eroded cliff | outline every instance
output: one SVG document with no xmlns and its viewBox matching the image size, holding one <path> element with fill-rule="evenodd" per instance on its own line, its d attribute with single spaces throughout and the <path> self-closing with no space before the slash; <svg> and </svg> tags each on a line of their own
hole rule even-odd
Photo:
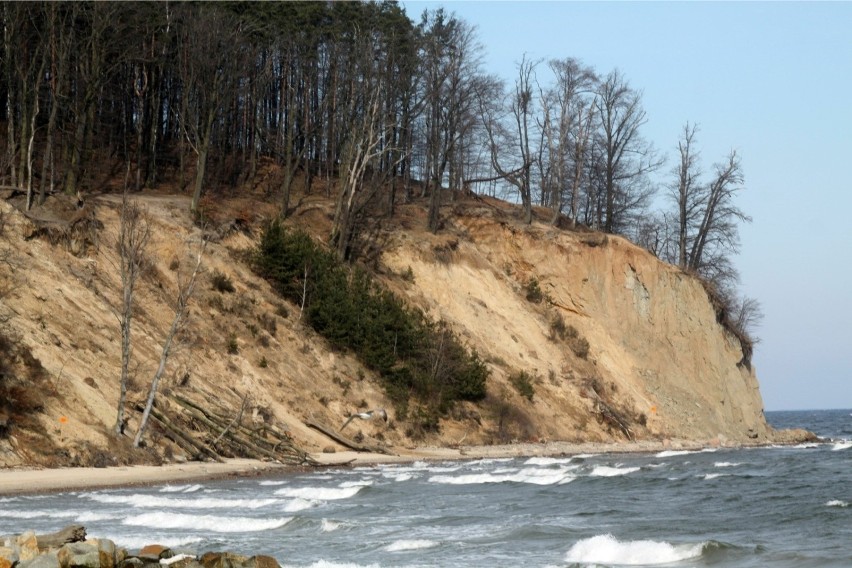
<svg viewBox="0 0 852 568">
<path fill-rule="evenodd" d="M 623 239 L 596 233 L 560 230 L 538 222 L 528 227 L 515 221 L 509 205 L 479 200 L 457 205 L 438 235 L 423 230 L 422 208 L 411 204 L 382 234 L 383 252 L 373 260 L 380 280 L 434 318 L 442 318 L 485 359 L 491 371 L 487 398 L 479 404 L 460 403 L 442 423 L 439 433 L 420 432 L 396 417 L 377 381 L 348 354 L 331 351 L 301 320 L 300 307 L 283 302 L 245 261 L 263 223 L 275 213 L 274 204 L 231 202 L 228 210 L 240 212 L 239 231 L 226 231 L 207 249 L 206 274 L 191 305 L 189 324 L 170 362 L 157 406 L 178 419 L 186 410 L 174 401 L 183 397 L 251 425 L 267 425 L 286 431 L 309 452 L 340 447 L 306 423 L 315 422 L 338 428 L 353 411 L 388 407 L 390 421 L 357 422 L 347 434 L 375 446 L 449 445 L 543 440 L 592 441 L 675 438 L 720 444 L 768 441 L 774 435 L 764 421 L 758 384 L 737 339 L 721 325 L 701 283 Z M 31 414 L 42 433 L 5 412 L 6 426 L 0 439 L 0 465 L 132 462 L 132 452 L 112 439 L 121 357 L 116 308 L 120 287 L 115 243 L 120 198 L 108 195 L 89 201 L 94 218 L 89 243 L 56 242 L 34 236 L 33 223 L 5 202 L 1 303 L 4 334 L 40 362 L 47 386 L 41 388 L 42 402 Z M 188 265 L 188 242 L 201 236 L 188 215 L 188 200 L 181 196 L 147 195 L 134 197 L 150 212 L 154 235 L 149 253 L 151 268 L 138 292 L 128 431 L 134 428 L 171 318 L 177 282 Z M 302 203 L 292 220 L 318 235 L 326 234 L 331 203 L 315 197 Z M 168 459 L 181 453 L 154 427 L 149 445 Z M 234 282 L 233 294 L 217 289 L 210 278 L 218 273 Z M 17 356 L 12 368 L 20 374 L 25 362 Z M 216 437 L 196 424 L 198 437 Z"/>
</svg>

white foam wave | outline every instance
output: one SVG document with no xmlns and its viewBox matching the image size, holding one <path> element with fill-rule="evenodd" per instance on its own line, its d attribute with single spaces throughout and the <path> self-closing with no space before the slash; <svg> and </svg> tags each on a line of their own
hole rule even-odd
<svg viewBox="0 0 852 568">
<path fill-rule="evenodd" d="M 699 452 L 687 450 L 666 450 L 655 454 L 655 457 L 661 458 L 678 456 L 691 454 Z"/>
<path fill-rule="evenodd" d="M 435 547 L 438 546 L 439 542 L 428 540 L 398 540 L 385 547 L 385 550 L 389 552 L 394 552 L 415 550 Z"/>
<path fill-rule="evenodd" d="M 808 443 L 803 443 L 792 446 L 793 449 L 810 449 L 817 448 L 821 445 L 818 443 L 814 443 L 810 442 Z M 785 446 L 772 446 L 775 447 L 783 448 Z"/>
<path fill-rule="evenodd" d="M 628 467 L 624 468 L 605 466 L 595 466 L 589 475 L 599 477 L 609 477 L 625 475 L 639 470 L 639 467 Z"/>
<path fill-rule="evenodd" d="M 371 486 L 375 482 L 372 480 L 357 480 L 355 481 L 347 481 L 339 483 L 339 487 L 343 488 L 360 487 Z"/>
<path fill-rule="evenodd" d="M 108 520 L 112 520 L 122 518 L 122 515 L 111 514 L 107 513 L 102 513 L 86 512 L 82 513 L 76 517 L 76 521 L 80 523 L 87 523 L 103 521 Z"/>
<path fill-rule="evenodd" d="M 720 477 L 730 476 L 730 474 L 720 473 L 709 473 L 702 476 L 704 480 L 711 480 Z"/>
<path fill-rule="evenodd" d="M 327 519 L 323 518 L 321 522 L 321 532 L 331 532 L 337 530 L 341 526 L 340 522 L 331 521 Z"/>
<path fill-rule="evenodd" d="M 78 513 L 73 511 L 50 511 L 40 510 L 18 511 L 6 511 L 0 510 L 0 517 L 4 518 L 23 519 L 34 519 L 47 517 L 62 518 L 73 518 L 77 517 Z"/>
<path fill-rule="evenodd" d="M 836 507 L 845 508 L 849 506 L 849 503 L 845 501 L 839 500 L 829 500 L 825 505 L 825 506 L 830 507 Z"/>
<path fill-rule="evenodd" d="M 448 473 L 458 471 L 462 466 L 436 466 L 434 467 L 425 468 L 427 472 L 434 473 Z"/>
<path fill-rule="evenodd" d="M 213 509 L 224 508 L 231 509 L 235 508 L 256 509 L 280 503 L 280 500 L 271 498 L 261 499 L 228 499 L 205 497 L 190 499 L 182 499 L 143 494 L 129 494 L 125 495 L 115 494 L 89 493 L 83 496 L 97 502 L 111 504 L 124 504 L 139 508 L 146 508 Z"/>
<path fill-rule="evenodd" d="M 524 465 L 537 465 L 542 466 L 562 464 L 566 464 L 570 462 L 572 458 L 564 458 L 544 457 L 532 457 L 528 459 L 524 462 Z"/>
<path fill-rule="evenodd" d="M 284 488 L 276 490 L 274 494 L 289 497 L 296 497 L 304 499 L 321 500 L 336 500 L 349 498 L 357 494 L 363 487 L 363 485 L 352 487 L 330 488 L 311 487 L 291 488 Z"/>
<path fill-rule="evenodd" d="M 444 475 L 437 475 L 429 477 L 429 482 L 442 484 L 461 485 L 482 484 L 512 482 L 545 485 L 564 484 L 574 480 L 575 476 L 569 475 L 566 470 L 527 468 L 519 471 L 500 474 L 494 473 L 481 473 L 452 476 Z"/>
<path fill-rule="evenodd" d="M 160 529 L 187 529 L 204 530 L 222 533 L 235 533 L 254 532 L 279 528 L 291 521 L 292 517 L 281 518 L 259 519 L 247 517 L 224 517 L 208 515 L 199 515 L 181 514 L 170 512 L 158 512 L 136 515 L 123 519 L 122 524 L 132 526 L 152 527 Z"/>
<path fill-rule="evenodd" d="M 573 456 L 573 458 L 580 459 L 586 459 L 599 456 L 601 454 L 577 454 Z"/>
<path fill-rule="evenodd" d="M 832 451 L 838 451 L 848 449 L 852 446 L 852 441 L 848 440 L 842 440 L 844 441 L 837 442 L 831 447 Z"/>
<path fill-rule="evenodd" d="M 202 489 L 204 485 L 196 484 L 191 485 L 167 485 L 161 488 L 159 492 L 168 493 L 190 493 L 198 491 Z"/>
<path fill-rule="evenodd" d="M 401 473 L 397 474 L 382 474 L 387 478 L 392 479 L 397 482 L 401 482 L 408 481 L 414 478 L 414 475 L 411 473 Z"/>
<path fill-rule="evenodd" d="M 283 504 L 282 511 L 289 513 L 297 512 L 308 509 L 316 505 L 320 502 L 301 498 L 295 498 Z"/>
<path fill-rule="evenodd" d="M 288 481 L 264 480 L 259 482 L 259 485 L 264 486 L 276 486 L 285 485 Z"/>
<path fill-rule="evenodd" d="M 565 562 L 625 565 L 632 566 L 671 563 L 699 557 L 702 553 L 704 544 L 674 544 L 649 540 L 625 541 L 620 541 L 609 534 L 605 534 L 581 540 L 574 544 L 566 555 Z"/>
<path fill-rule="evenodd" d="M 736 462 L 715 462 L 713 466 L 718 468 L 733 467 L 737 467 L 743 464 Z"/>
</svg>

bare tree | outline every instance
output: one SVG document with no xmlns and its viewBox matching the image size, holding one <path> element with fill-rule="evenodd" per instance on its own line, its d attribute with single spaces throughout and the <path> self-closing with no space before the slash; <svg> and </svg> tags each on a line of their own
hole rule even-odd
<svg viewBox="0 0 852 568">
<path fill-rule="evenodd" d="M 596 213 L 598 226 L 607 232 L 625 232 L 629 227 L 630 217 L 644 208 L 653 194 L 653 189 L 648 182 L 647 174 L 662 166 L 662 160 L 657 158 L 652 146 L 641 137 L 640 129 L 646 123 L 646 114 L 641 105 L 641 93 L 632 89 L 619 70 L 614 70 L 600 83 L 596 100 L 597 136 L 597 153 L 602 197 Z"/>
<path fill-rule="evenodd" d="M 146 252 L 151 236 L 151 227 L 147 212 L 129 199 L 126 182 L 122 201 L 118 240 L 119 265 L 122 285 L 122 300 L 120 308 L 117 312 L 121 334 L 122 363 L 119 384 L 119 397 L 116 422 L 114 428 L 116 435 L 122 435 L 126 426 L 125 411 L 126 394 L 132 348 L 131 334 L 136 283 L 146 270 L 148 264 Z"/>
<path fill-rule="evenodd" d="M 735 195 L 743 189 L 743 177 L 740 159 L 736 151 L 732 150 L 725 161 L 714 165 L 714 177 L 708 186 L 702 210 L 701 220 L 687 258 L 687 267 L 715 281 L 730 278 L 731 268 L 728 255 L 739 251 L 739 240 L 738 223 L 752 221 L 734 202 Z"/>
<path fill-rule="evenodd" d="M 586 165 L 595 109 L 595 90 L 598 80 L 594 70 L 569 57 L 563 60 L 552 60 L 549 65 L 555 76 L 556 82 L 551 88 L 542 93 L 543 118 L 541 127 L 543 136 L 542 152 L 546 149 L 548 168 L 540 166 L 541 172 L 548 171 L 541 188 L 544 195 L 548 189 L 550 195 L 548 201 L 553 210 L 553 224 L 557 221 L 564 208 L 567 196 L 572 226 L 576 223 L 580 190 Z"/>
<path fill-rule="evenodd" d="M 480 105 L 489 147 L 492 167 L 499 177 L 506 180 L 517 189 L 521 200 L 524 222 L 532 223 L 532 200 L 531 173 L 535 155 L 529 142 L 534 121 L 533 85 L 535 69 L 538 63 L 531 61 L 524 57 L 518 65 L 518 75 L 515 81 L 514 88 L 507 102 L 508 112 L 502 117 L 495 116 L 494 110 L 488 107 L 486 102 L 480 97 Z M 515 162 L 516 166 L 512 168 L 504 166 L 507 159 Z M 504 155 L 509 151 L 509 156 Z"/>
<path fill-rule="evenodd" d="M 139 426 L 134 441 L 134 448 L 139 446 L 145 431 L 158 389 L 160 381 L 163 375 L 176 337 L 183 327 L 188 314 L 188 305 L 195 289 L 197 278 L 201 270 L 205 251 L 207 244 L 207 240 L 202 240 L 197 253 L 193 271 L 185 282 L 178 282 L 177 300 L 175 308 L 175 314 L 171 325 L 165 337 L 161 352 L 159 364 L 151 383 L 147 400 Z"/>
<path fill-rule="evenodd" d="M 699 153 L 694 146 L 698 126 L 687 123 L 684 127 L 678 144 L 679 162 L 673 172 L 677 178 L 670 188 L 671 195 L 677 206 L 677 265 L 683 268 L 687 268 L 688 248 L 694 238 L 694 233 L 701 218 L 703 205 L 706 205 L 706 187 L 701 184 L 699 178 L 701 174 L 699 160 Z"/>
</svg>

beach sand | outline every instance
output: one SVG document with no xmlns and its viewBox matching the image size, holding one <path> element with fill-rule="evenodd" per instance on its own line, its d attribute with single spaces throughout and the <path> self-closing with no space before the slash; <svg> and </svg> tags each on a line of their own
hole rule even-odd
<svg viewBox="0 0 852 568">
<path fill-rule="evenodd" d="M 248 459 L 231 459 L 224 462 L 190 462 L 157 466 L 133 466 L 100 468 L 12 469 L 0 469 L 0 494 L 38 493 L 112 487 L 174 483 L 234 477 L 250 477 L 295 471 L 293 467 L 275 463 Z M 693 442 L 642 441 L 613 444 L 552 442 L 452 448 L 429 447 L 407 448 L 394 448 L 387 454 L 348 451 L 312 454 L 313 458 L 322 465 L 332 467 L 369 465 L 387 463 L 404 463 L 422 460 L 451 460 L 545 456 L 562 456 L 582 454 L 658 452 L 664 450 L 699 449 L 712 445 Z"/>
</svg>

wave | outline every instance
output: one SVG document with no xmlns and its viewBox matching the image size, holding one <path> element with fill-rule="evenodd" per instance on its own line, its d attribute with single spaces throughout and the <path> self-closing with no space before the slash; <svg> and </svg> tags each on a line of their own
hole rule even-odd
<svg viewBox="0 0 852 568">
<path fill-rule="evenodd" d="M 457 485 L 467 485 L 512 482 L 539 485 L 551 485 L 568 483 L 574 480 L 577 476 L 570 475 L 564 470 L 528 468 L 515 472 L 499 474 L 495 473 L 482 473 L 453 476 L 445 475 L 439 475 L 431 476 L 427 481 L 434 483 Z"/>
<path fill-rule="evenodd" d="M 734 462 L 715 462 L 713 466 L 718 468 L 731 467 L 736 467 L 742 465 L 742 463 Z"/>
<path fill-rule="evenodd" d="M 581 540 L 574 544 L 566 554 L 565 562 L 578 563 L 600 563 L 632 566 L 671 563 L 701 557 L 706 543 L 690 544 L 673 544 L 651 540 L 619 541 L 610 534 L 604 534 Z"/>
<path fill-rule="evenodd" d="M 609 477 L 625 475 L 639 470 L 641 467 L 629 467 L 625 468 L 605 466 L 595 466 L 589 475 L 596 477 Z"/>
<path fill-rule="evenodd" d="M 101 513 L 87 512 L 81 514 L 77 516 L 75 520 L 80 523 L 87 523 L 110 520 L 119 519 L 123 517 L 123 515 L 117 514 Z"/>
<path fill-rule="evenodd" d="M 295 497 L 304 499 L 321 500 L 323 501 L 344 499 L 352 497 L 358 493 L 364 486 L 360 486 L 335 488 L 308 487 L 294 488 L 284 488 L 276 490 L 274 494 L 289 497 Z"/>
<path fill-rule="evenodd" d="M 8 511 L 0 510 L 0 517 L 4 518 L 23 519 L 35 519 L 47 517 L 62 518 L 76 518 L 79 513 L 71 511 L 56 511 L 38 510 L 20 511 L 10 510 Z"/>
<path fill-rule="evenodd" d="M 288 482 L 287 481 L 281 480 L 280 481 L 276 480 L 264 480 L 259 482 L 260 487 L 261 486 L 277 486 L 284 485 Z"/>
<path fill-rule="evenodd" d="M 159 529 L 186 529 L 203 530 L 221 533 L 235 533 L 254 532 L 274 529 L 282 527 L 292 520 L 292 517 L 281 518 L 261 519 L 246 517 L 223 517 L 207 515 L 200 515 L 180 514 L 169 512 L 158 512 L 156 513 L 148 513 L 132 516 L 123 520 L 121 524 L 129 526 L 152 527 Z"/>
<path fill-rule="evenodd" d="M 391 479 L 397 482 L 401 482 L 408 481 L 414 478 L 414 475 L 411 473 L 386 473 L 382 475 L 387 478 Z"/>
<path fill-rule="evenodd" d="M 536 457 L 531 457 L 524 462 L 524 465 L 537 465 L 541 466 L 566 464 L 570 462 L 572 458 L 537 457 Z"/>
<path fill-rule="evenodd" d="M 187 508 L 198 509 L 239 508 L 256 509 L 280 503 L 279 499 L 268 498 L 264 499 L 228 499 L 204 497 L 193 499 L 179 499 L 154 495 L 140 494 L 131 494 L 127 495 L 115 494 L 89 493 L 80 496 L 98 502 L 108 504 L 122 504 L 140 508 L 176 508 L 183 509 Z"/>
<path fill-rule="evenodd" d="M 301 498 L 294 498 L 288 502 L 282 507 L 282 511 L 289 513 L 297 512 L 314 507 L 318 502 Z"/>
<path fill-rule="evenodd" d="M 698 453 L 697 451 L 685 450 L 666 450 L 655 454 L 655 457 L 662 458 L 678 456 L 686 455 L 691 454 Z"/>
<path fill-rule="evenodd" d="M 701 477 L 705 480 L 710 480 L 715 479 L 719 477 L 724 477 L 729 476 L 732 474 L 718 473 L 709 473 L 702 476 Z"/>
<path fill-rule="evenodd" d="M 435 547 L 439 545 L 439 542 L 428 540 L 398 540 L 385 547 L 385 550 L 389 552 L 394 552 L 416 550 Z"/>
<path fill-rule="evenodd" d="M 331 532 L 337 530 L 341 526 L 340 522 L 333 521 L 323 518 L 321 522 L 321 532 Z"/>
<path fill-rule="evenodd" d="M 167 485 L 161 488 L 159 491 L 165 493 L 190 493 L 195 492 L 202 489 L 204 485 L 196 484 L 191 485 Z"/>
<path fill-rule="evenodd" d="M 371 486 L 375 482 L 372 480 L 357 480 L 355 481 L 347 481 L 339 483 L 339 487 L 343 488 L 360 487 Z"/>
<path fill-rule="evenodd" d="M 830 507 L 836 507 L 845 508 L 849 506 L 849 503 L 845 501 L 839 500 L 831 500 L 827 502 L 826 502 L 825 506 Z"/>
<path fill-rule="evenodd" d="M 838 451 L 848 449 L 852 446 L 852 441 L 848 440 L 845 440 L 834 443 L 832 447 L 832 451 Z"/>
</svg>

